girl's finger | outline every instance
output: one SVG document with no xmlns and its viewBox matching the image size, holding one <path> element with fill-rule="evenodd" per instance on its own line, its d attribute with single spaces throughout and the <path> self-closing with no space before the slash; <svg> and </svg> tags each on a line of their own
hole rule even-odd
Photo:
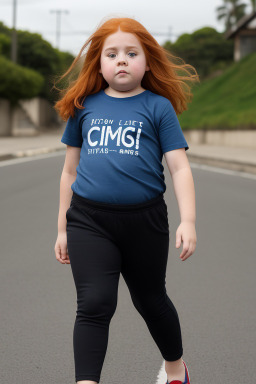
<svg viewBox="0 0 256 384">
<path fill-rule="evenodd" d="M 181 258 L 183 260 L 185 260 L 191 255 L 192 245 L 193 247 L 192 242 L 190 242 L 188 248 L 186 252 L 185 250 L 185 252 Z"/>
<path fill-rule="evenodd" d="M 187 242 L 183 242 L 183 249 L 180 255 L 180 258 L 186 257 L 185 256 L 189 250 L 189 248 L 190 244 Z"/>
<path fill-rule="evenodd" d="M 61 251 L 59 247 L 55 249 L 55 255 L 57 260 L 60 261 L 60 259 Z"/>
<path fill-rule="evenodd" d="M 61 257 L 57 257 L 57 259 L 60 263 L 65 264 L 65 263 L 62 259 Z"/>
<path fill-rule="evenodd" d="M 59 247 L 56 253 L 56 258 L 60 263 L 65 264 L 65 262 L 63 260 L 63 255 L 61 251 L 61 247 L 60 249 Z"/>
</svg>

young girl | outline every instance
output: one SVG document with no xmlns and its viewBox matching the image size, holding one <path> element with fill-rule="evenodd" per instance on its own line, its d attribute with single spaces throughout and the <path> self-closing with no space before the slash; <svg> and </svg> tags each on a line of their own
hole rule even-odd
<svg viewBox="0 0 256 384">
<path fill-rule="evenodd" d="M 73 340 L 76 382 L 94 384 L 99 382 L 108 342 L 109 325 L 116 308 L 119 277 L 121 272 L 128 287 L 133 304 L 143 318 L 165 361 L 167 384 L 190 384 L 188 370 L 182 358 L 183 350 L 181 332 L 178 314 L 166 291 L 165 280 L 169 246 L 169 230 L 167 206 L 163 196 L 166 189 L 162 160 L 164 154 L 171 174 L 180 211 L 181 222 L 176 232 L 176 248 L 183 242 L 183 248 L 180 257 L 183 261 L 192 255 L 196 246 L 195 215 L 195 194 L 192 174 L 185 151 L 189 148 L 176 115 L 186 109 L 186 97 L 192 95 L 181 88 L 185 84 L 182 80 L 198 80 L 198 74 L 193 75 L 187 71 L 188 64 L 175 65 L 171 54 L 160 46 L 145 28 L 137 21 L 131 18 L 110 18 L 101 25 L 86 42 L 69 69 L 61 78 L 75 72 L 75 77 L 55 106 L 63 119 L 68 121 L 61 141 L 67 145 L 66 157 L 60 183 L 60 201 L 58 223 L 58 235 L 55 247 L 56 259 L 63 264 L 70 264 L 77 292 L 77 312 L 74 327 Z M 90 45 L 83 61 L 81 54 L 90 41 Z M 187 76 L 177 75 L 182 69 Z"/>
</svg>

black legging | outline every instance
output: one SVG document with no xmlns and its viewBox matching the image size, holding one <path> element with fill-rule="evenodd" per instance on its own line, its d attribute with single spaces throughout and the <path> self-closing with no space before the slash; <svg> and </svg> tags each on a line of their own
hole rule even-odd
<svg viewBox="0 0 256 384">
<path fill-rule="evenodd" d="M 72 272 L 77 292 L 77 312 L 74 326 L 73 341 L 75 365 L 75 381 L 84 380 L 99 381 L 108 343 L 109 325 L 117 305 L 118 283 L 121 272 L 130 292 L 132 301 L 135 307 L 144 319 L 152 336 L 165 360 L 172 361 L 179 359 L 183 353 L 181 331 L 177 312 L 166 292 L 165 282 L 169 243 L 169 230 L 167 206 L 162 194 L 155 198 L 139 204 L 112 204 L 93 201 L 73 193 L 70 207 L 66 212 L 67 224 L 67 244 Z"/>
</svg>

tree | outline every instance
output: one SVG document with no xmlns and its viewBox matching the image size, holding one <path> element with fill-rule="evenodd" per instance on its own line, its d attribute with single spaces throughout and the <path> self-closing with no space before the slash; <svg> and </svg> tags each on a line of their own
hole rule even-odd
<svg viewBox="0 0 256 384">
<path fill-rule="evenodd" d="M 57 91 L 52 90 L 54 77 L 61 74 L 67 70 L 74 58 L 73 55 L 67 52 L 62 52 L 57 49 L 53 48 L 49 42 L 43 39 L 41 35 L 37 33 L 31 33 L 27 31 L 19 30 L 17 32 L 18 51 L 17 64 L 24 67 L 34 70 L 41 74 L 44 80 L 44 84 L 40 92 L 39 96 L 43 97 L 54 103 L 57 96 Z M 0 21 L 0 54 L 9 60 L 11 57 L 11 30 Z"/>
<path fill-rule="evenodd" d="M 256 0 L 251 0 L 251 3 L 253 11 L 256 11 Z"/>
<path fill-rule="evenodd" d="M 9 100 L 13 104 L 17 103 L 18 100 L 23 99 L 29 99 L 36 96 L 40 93 L 42 89 L 44 84 L 44 77 L 34 70 L 26 68 L 14 63 L 10 60 L 1 55 L 0 56 L 0 98 L 5 98 Z"/>
<path fill-rule="evenodd" d="M 245 14 L 245 9 L 248 5 L 244 3 L 240 3 L 240 0 L 223 0 L 224 4 L 216 9 L 217 15 L 217 19 L 219 20 L 223 20 L 224 18 L 225 28 L 225 32 L 228 30 L 240 20 Z M 251 0 L 253 4 L 254 2 L 255 4 L 255 0 Z"/>
<path fill-rule="evenodd" d="M 179 36 L 175 43 L 167 42 L 164 44 L 164 48 L 168 50 L 176 56 L 181 58 L 186 62 L 192 65 L 196 68 L 199 75 L 202 80 L 214 72 L 223 69 L 233 61 L 233 49 L 234 41 L 223 39 L 223 34 L 210 27 L 204 27 L 195 31 L 191 34 L 186 33 Z"/>
</svg>

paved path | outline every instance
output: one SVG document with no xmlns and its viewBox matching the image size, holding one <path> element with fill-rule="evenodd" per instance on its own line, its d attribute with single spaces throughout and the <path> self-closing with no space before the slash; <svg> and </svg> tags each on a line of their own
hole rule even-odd
<svg viewBox="0 0 256 384">
<path fill-rule="evenodd" d="M 167 189 L 165 197 L 167 203 L 170 232 L 170 243 L 166 279 L 167 291 L 179 314 L 184 344 L 184 359 L 188 364 L 192 384 L 252 384 L 255 365 L 256 328 L 255 281 L 256 260 L 255 255 L 255 181 L 233 172 L 212 172 L 209 168 L 192 167 L 196 188 L 197 217 L 196 226 L 198 239 L 195 253 L 183 263 L 179 258 L 180 250 L 175 249 L 175 234 L 179 221 L 179 213 L 170 175 L 165 167 Z M 76 309 L 76 295 L 70 265 L 63 265 L 57 262 L 54 252 L 54 245 L 56 240 L 60 176 L 66 152 L 62 151 L 24 161 L 2 162 L 0 169 L 1 217 L 0 227 L 1 243 L 0 290 L 3 296 L 0 303 L 1 323 L 1 359 L 0 382 L 19 384 L 75 384 L 72 338 Z M 108 348 L 100 384 L 164 384 L 166 377 L 163 373 L 157 380 L 163 359 L 142 318 L 133 306 L 130 294 L 122 276 L 119 283 L 117 308 L 111 322 Z"/>
</svg>

